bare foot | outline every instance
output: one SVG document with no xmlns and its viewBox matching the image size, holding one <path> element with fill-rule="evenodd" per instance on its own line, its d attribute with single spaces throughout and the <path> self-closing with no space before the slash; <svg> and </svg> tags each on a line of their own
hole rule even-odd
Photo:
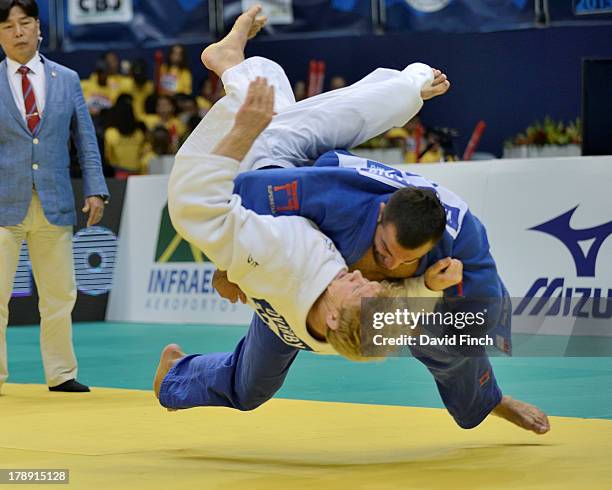
<svg viewBox="0 0 612 490">
<path fill-rule="evenodd" d="M 505 419 L 514 424 L 524 429 L 532 431 L 537 434 L 546 434 L 550 429 L 550 423 L 547 416 L 541 410 L 534 406 L 521 401 L 513 399 L 508 396 L 503 396 L 502 401 L 492 412 L 495 415 Z"/>
<path fill-rule="evenodd" d="M 212 44 L 203 50 L 201 58 L 204 65 L 215 73 L 220 77 L 226 70 L 244 61 L 244 49 L 247 41 L 255 36 L 265 24 L 267 18 L 259 15 L 262 9 L 261 5 L 254 5 L 241 15 L 237 19 L 229 34 L 220 41 Z"/>
<path fill-rule="evenodd" d="M 248 40 L 254 38 L 265 25 L 267 21 L 267 17 L 265 16 L 260 16 L 258 15 L 253 22 L 247 36 Z"/>
<path fill-rule="evenodd" d="M 423 100 L 428 100 L 434 97 L 442 95 L 448 91 L 450 87 L 450 81 L 448 81 L 447 76 L 439 70 L 434 69 L 434 79 L 431 85 L 425 88 L 421 92 L 421 96 Z"/>
<path fill-rule="evenodd" d="M 154 379 L 154 389 L 155 395 L 159 400 L 159 393 L 162 382 L 169 370 L 182 358 L 186 356 L 186 355 L 177 344 L 168 344 L 162 351 Z"/>
</svg>

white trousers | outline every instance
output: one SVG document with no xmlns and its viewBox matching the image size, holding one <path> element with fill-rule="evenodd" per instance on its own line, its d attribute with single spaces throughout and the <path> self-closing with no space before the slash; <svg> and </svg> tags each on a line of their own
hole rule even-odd
<svg viewBox="0 0 612 490">
<path fill-rule="evenodd" d="M 71 313 L 77 298 L 72 249 L 72 226 L 52 226 L 46 218 L 37 193 L 34 191 L 26 218 L 21 224 L 14 226 L 0 227 L 0 388 L 8 377 L 6 332 L 8 320 L 8 307 L 21 246 L 24 238 L 28 246 L 31 265 L 39 296 L 39 310 L 41 318 L 40 344 L 46 380 L 49 386 L 56 386 L 77 376 L 77 363 L 72 342 L 72 330 Z"/>
<path fill-rule="evenodd" d="M 255 169 L 270 165 L 289 167 L 307 165 L 327 151 L 352 148 L 394 127 L 402 126 L 418 113 L 423 104 L 420 93 L 423 88 L 433 81 L 433 70 L 422 63 L 411 64 L 403 71 L 379 68 L 353 85 L 306 99 L 296 103 L 290 84 L 282 68 L 274 62 L 260 57 L 252 57 L 222 73 L 222 80 L 227 95 L 214 105 L 196 129 L 197 138 L 190 138 L 180 152 L 210 153 L 221 139 L 228 133 L 234 122 L 235 115 L 246 98 L 249 83 L 258 76 L 265 77 L 275 88 L 275 110 L 277 114 L 270 124 L 258 138 L 240 166 L 240 172 Z"/>
</svg>

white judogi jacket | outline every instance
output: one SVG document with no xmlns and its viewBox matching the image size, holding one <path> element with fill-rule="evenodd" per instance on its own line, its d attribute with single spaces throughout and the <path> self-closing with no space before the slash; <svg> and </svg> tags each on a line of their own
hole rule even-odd
<svg viewBox="0 0 612 490">
<path fill-rule="evenodd" d="M 333 243 L 305 218 L 295 216 L 275 217 L 255 214 L 241 206 L 241 198 L 233 193 L 233 179 L 239 171 L 239 161 L 211 154 L 213 148 L 230 129 L 248 90 L 249 81 L 263 75 L 275 88 L 275 109 L 279 113 L 257 141 L 242 163 L 243 170 L 258 167 L 257 161 L 274 156 L 273 163 L 282 166 L 292 166 L 319 154 L 319 148 L 348 148 L 409 120 L 422 107 L 420 89 L 433 79 L 433 73 L 427 65 L 414 64 L 401 71 L 379 69 L 347 89 L 318 95 L 296 104 L 287 78 L 280 65 L 262 58 L 250 58 L 224 73 L 222 78 L 228 95 L 215 105 L 180 149 L 169 182 L 169 212 L 176 230 L 187 240 L 202 250 L 219 269 L 227 271 L 229 280 L 239 285 L 262 320 L 286 343 L 298 348 L 328 353 L 336 352 L 327 343 L 316 340 L 307 332 L 306 319 L 310 308 L 338 273 L 347 267 Z M 442 296 L 427 289 L 421 277 L 405 281 L 405 293 L 407 297 Z"/>
<path fill-rule="evenodd" d="M 178 155 L 170 177 L 168 207 L 174 227 L 187 240 L 201 249 L 218 268 L 227 271 L 229 280 L 239 285 L 262 320 L 287 344 L 298 348 L 325 353 L 336 353 L 331 346 L 312 337 L 308 332 L 306 321 L 309 310 L 339 272 L 346 269 L 346 264 L 331 240 L 324 235 L 307 219 L 296 216 L 276 217 L 256 214 L 242 206 L 240 196 L 233 194 L 233 179 L 239 171 L 239 162 L 229 158 L 210 154 L 194 154 L 189 151 L 190 145 L 185 144 Z M 407 296 L 441 296 L 425 288 L 423 277 L 405 280 Z"/>
</svg>

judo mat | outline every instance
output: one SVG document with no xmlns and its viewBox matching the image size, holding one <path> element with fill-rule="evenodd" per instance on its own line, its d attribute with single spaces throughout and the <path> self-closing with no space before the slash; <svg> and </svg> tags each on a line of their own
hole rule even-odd
<svg viewBox="0 0 612 490">
<path fill-rule="evenodd" d="M 75 326 L 75 343 L 80 362 L 79 379 L 97 386 L 88 394 L 50 393 L 42 382 L 36 328 L 10 328 L 8 338 L 12 382 L 4 386 L 0 402 L 0 468 L 31 469 L 70 469 L 70 483 L 65 487 L 79 489 L 312 489 L 469 489 L 612 489 L 612 430 L 610 390 L 612 375 L 609 359 L 493 359 L 500 383 L 505 392 L 539 405 L 552 416 L 550 434 L 538 436 L 491 416 L 475 430 L 460 430 L 442 408 L 423 407 L 441 405 L 430 377 L 413 359 L 396 359 L 370 365 L 353 364 L 332 356 L 300 355 L 280 396 L 252 412 L 239 412 L 223 408 L 203 408 L 169 413 L 159 405 L 149 387 L 162 345 L 171 339 L 180 341 L 189 352 L 229 349 L 246 329 L 230 327 L 160 326 L 91 324 Z M 41 488 L 41 485 L 19 485 L 14 488 Z"/>
</svg>

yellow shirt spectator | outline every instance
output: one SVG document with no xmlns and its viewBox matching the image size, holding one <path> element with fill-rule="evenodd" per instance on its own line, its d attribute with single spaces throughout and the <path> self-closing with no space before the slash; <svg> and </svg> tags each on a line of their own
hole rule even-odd
<svg viewBox="0 0 612 490">
<path fill-rule="evenodd" d="M 160 89 L 162 94 L 169 95 L 174 95 L 178 93 L 192 94 L 193 89 L 192 84 L 192 75 L 189 69 L 183 68 L 182 69 L 175 66 L 168 66 L 164 64 L 161 68 L 160 75 Z"/>
<path fill-rule="evenodd" d="M 207 112 L 212 106 L 211 102 L 209 100 L 202 96 L 197 96 L 199 97 L 196 97 L 197 104 L 201 114 Z"/>
<path fill-rule="evenodd" d="M 139 86 L 131 79 L 131 84 L 129 93 L 132 97 L 133 101 L 133 107 L 136 118 L 140 120 L 144 120 L 146 115 L 145 106 L 145 102 L 148 97 L 154 94 L 155 90 L 154 83 L 148 79 L 143 85 Z"/>
<path fill-rule="evenodd" d="M 116 128 L 112 127 L 107 129 L 104 134 L 105 157 L 108 163 L 115 168 L 133 173 L 142 173 L 142 158 L 146 150 L 146 140 L 144 132 L 138 128 L 130 135 L 124 135 Z"/>
<path fill-rule="evenodd" d="M 160 73 L 160 90 L 161 94 L 173 96 L 178 93 L 183 93 L 189 95 L 193 93 L 192 78 L 192 73 L 188 67 L 187 54 L 184 45 L 177 44 L 170 47 L 166 63 L 161 66 Z"/>
<path fill-rule="evenodd" d="M 151 131 L 158 126 L 163 126 L 169 131 L 173 151 L 176 151 L 179 142 L 186 132 L 186 126 L 181 120 L 176 117 L 172 117 L 164 121 L 159 115 L 153 114 L 155 115 L 144 115 L 143 120 L 149 130 Z"/>
<path fill-rule="evenodd" d="M 97 76 L 93 76 L 86 80 L 82 80 L 81 84 L 85 100 L 89 109 L 91 114 L 97 114 L 104 109 L 108 109 L 113 106 L 119 94 L 116 91 L 110 84 L 103 85 L 98 79 Z"/>
</svg>

